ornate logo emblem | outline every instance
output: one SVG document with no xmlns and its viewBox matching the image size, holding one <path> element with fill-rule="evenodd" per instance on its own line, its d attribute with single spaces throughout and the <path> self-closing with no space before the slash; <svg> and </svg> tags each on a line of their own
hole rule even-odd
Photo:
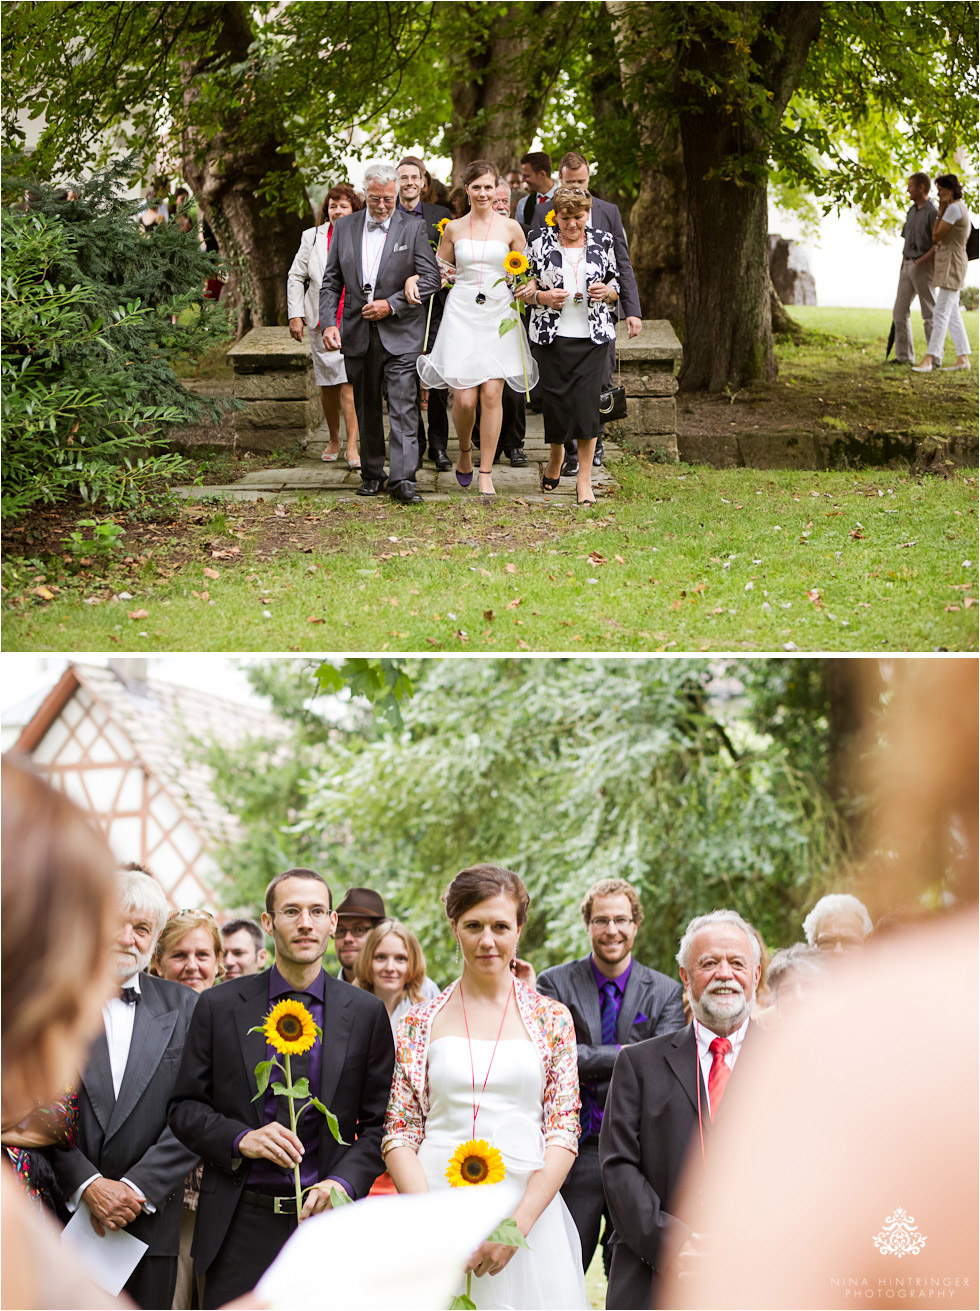
<svg viewBox="0 0 980 1311">
<path fill-rule="evenodd" d="M 882 1255 L 894 1255 L 900 1258 L 905 1256 L 919 1254 L 926 1242 L 926 1237 L 915 1226 L 915 1220 L 901 1208 L 897 1208 L 895 1212 L 886 1218 L 883 1228 L 873 1239 L 874 1244 Z"/>
</svg>

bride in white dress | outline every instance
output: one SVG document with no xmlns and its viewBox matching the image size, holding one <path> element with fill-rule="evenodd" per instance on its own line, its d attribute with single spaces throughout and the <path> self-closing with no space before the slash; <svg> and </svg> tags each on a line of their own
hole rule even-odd
<svg viewBox="0 0 980 1311">
<path fill-rule="evenodd" d="M 509 251 L 523 252 L 527 241 L 519 223 L 492 211 L 498 172 L 488 161 L 476 161 L 468 166 L 463 179 L 471 208 L 468 214 L 447 224 L 436 257 L 455 274 L 455 282 L 448 296 L 433 351 L 418 358 L 417 368 L 424 387 L 454 389 L 453 420 L 461 452 L 455 474 L 461 487 L 472 483 L 472 435 L 478 399 L 481 407 L 479 490 L 484 495 L 493 495 L 492 467 L 501 428 L 503 385 L 522 391 L 535 385 L 539 372 L 531 356 L 522 319 L 510 306 L 514 295 L 503 280 L 503 262 Z M 500 325 L 506 318 L 518 318 L 517 327 L 500 336 Z"/>
<path fill-rule="evenodd" d="M 505 1172 L 502 1181 L 475 1185 L 505 1190 L 509 1211 L 528 1243 L 527 1249 L 485 1242 L 471 1255 L 457 1292 L 464 1292 L 470 1272 L 470 1296 L 478 1308 L 588 1308 L 578 1233 L 559 1191 L 577 1152 L 579 1100 L 574 1026 L 566 1008 L 518 983 L 511 969 L 528 905 L 527 891 L 516 874 L 492 865 L 479 865 L 459 873 L 446 894 L 446 908 L 463 957 L 462 976 L 434 1000 L 416 1005 L 399 1023 L 395 1072 L 382 1146 L 386 1164 L 400 1194 L 452 1187 L 446 1172 L 461 1177 L 450 1163 L 458 1147 L 478 1139 L 497 1151 Z"/>
</svg>

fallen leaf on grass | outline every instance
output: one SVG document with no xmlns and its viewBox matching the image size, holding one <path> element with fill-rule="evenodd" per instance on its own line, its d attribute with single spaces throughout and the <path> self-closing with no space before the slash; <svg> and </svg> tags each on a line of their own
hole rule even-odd
<svg viewBox="0 0 980 1311">
<path fill-rule="evenodd" d="M 214 549 L 211 550 L 211 557 L 215 559 L 223 559 L 236 557 L 241 554 L 241 548 L 238 546 L 232 546 L 234 547 Z"/>
<path fill-rule="evenodd" d="M 517 566 L 514 564 L 509 562 L 505 564 L 505 571 L 509 573 L 517 573 Z"/>
<path fill-rule="evenodd" d="M 463 630 L 454 630 L 453 636 L 463 643 L 469 642 L 468 634 Z"/>
<path fill-rule="evenodd" d="M 135 620 L 141 620 L 149 617 L 149 612 L 144 609 L 138 609 L 127 613 L 129 618 Z"/>
<path fill-rule="evenodd" d="M 600 565 L 605 563 L 606 559 L 602 554 L 597 551 L 592 551 L 587 558 L 588 561 L 596 565 Z"/>
<path fill-rule="evenodd" d="M 122 644 L 120 638 L 114 635 L 109 634 L 109 640 L 114 643 L 120 645 Z"/>
<path fill-rule="evenodd" d="M 37 586 L 32 589 L 32 593 L 44 600 L 49 601 L 54 599 L 54 593 L 46 587 L 42 586 Z"/>
<path fill-rule="evenodd" d="M 319 618 L 313 615 L 308 617 L 307 622 L 311 624 L 321 624 L 325 622 L 324 618 Z"/>
<path fill-rule="evenodd" d="M 495 617 L 493 609 L 488 609 L 483 612 L 483 618 L 489 622 L 493 621 Z"/>
<path fill-rule="evenodd" d="M 970 597 L 965 597 L 963 603 L 965 608 L 970 608 L 977 604 L 977 599 Z"/>
<path fill-rule="evenodd" d="M 532 649 L 529 643 L 518 637 L 517 644 L 522 649 L 528 650 Z"/>
<path fill-rule="evenodd" d="M 614 557 L 615 562 L 621 564 L 625 564 L 625 560 L 622 556 L 617 554 Z"/>
<path fill-rule="evenodd" d="M 852 539 L 863 539 L 864 535 L 860 528 L 855 528 L 850 531 L 849 536 Z"/>
<path fill-rule="evenodd" d="M 900 544 L 898 549 L 906 549 L 915 546 L 917 543 L 916 539 L 905 543 Z"/>
<path fill-rule="evenodd" d="M 821 589 L 815 588 L 807 591 L 806 598 L 814 604 L 815 608 L 819 609 L 822 608 L 821 596 L 822 597 Z"/>
<path fill-rule="evenodd" d="M 513 601 L 508 602 L 506 608 L 509 610 L 515 609 L 523 603 L 523 597 L 519 597 L 512 600 Z"/>
</svg>

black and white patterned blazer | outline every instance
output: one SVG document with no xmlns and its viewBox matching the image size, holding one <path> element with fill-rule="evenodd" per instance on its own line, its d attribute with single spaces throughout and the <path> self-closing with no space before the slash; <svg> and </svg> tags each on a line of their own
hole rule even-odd
<svg viewBox="0 0 980 1311">
<path fill-rule="evenodd" d="M 546 227 L 536 231 L 524 250 L 531 264 L 529 273 L 536 281 L 539 290 L 563 289 L 562 247 L 556 229 Z M 612 235 L 608 232 L 586 229 L 586 286 L 598 281 L 618 287 L 618 272 Z M 591 340 L 601 346 L 615 339 L 615 321 L 612 307 L 602 302 L 588 301 L 588 318 Z M 554 341 L 561 313 L 558 309 L 531 306 L 528 328 L 530 340 L 538 344 L 549 344 Z"/>
</svg>

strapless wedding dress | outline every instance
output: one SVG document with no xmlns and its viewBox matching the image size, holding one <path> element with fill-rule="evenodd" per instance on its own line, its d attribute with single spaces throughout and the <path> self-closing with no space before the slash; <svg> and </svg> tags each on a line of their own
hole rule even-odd
<svg viewBox="0 0 980 1311">
<path fill-rule="evenodd" d="M 508 242 L 493 240 L 485 242 L 461 238 L 455 242 L 456 280 L 447 297 L 438 334 L 431 353 L 418 357 L 417 369 L 424 386 L 435 389 L 451 387 L 455 390 L 475 387 L 490 379 L 502 377 L 513 390 L 522 391 L 535 385 L 538 378 L 537 365 L 531 357 L 523 321 L 502 336 L 499 331 L 502 322 L 517 315 L 511 307 L 512 293 L 503 279 L 503 261 L 510 249 Z M 486 297 L 483 303 L 476 301 L 479 295 Z"/>
<path fill-rule="evenodd" d="M 451 1187 L 444 1173 L 455 1148 L 473 1137 L 474 1075 L 479 1109 L 475 1134 L 500 1150 L 506 1169 L 505 1179 L 497 1184 L 478 1185 L 507 1191 L 509 1214 L 523 1195 L 531 1175 L 544 1165 L 543 1105 L 544 1069 L 540 1056 L 530 1040 L 501 1040 L 497 1046 L 490 1040 L 472 1040 L 473 1066 L 471 1071 L 469 1040 L 451 1036 L 433 1040 L 429 1046 L 428 1073 L 430 1107 L 418 1156 L 431 1191 Z M 572 1218 L 559 1192 L 527 1235 L 528 1249 L 519 1249 L 501 1273 L 471 1278 L 471 1295 L 478 1308 L 535 1310 L 542 1308 L 589 1309 L 581 1260 L 581 1244 Z M 480 1093 L 492 1057 L 491 1075 L 484 1092 Z M 457 1292 L 465 1293 L 466 1277 L 461 1275 Z"/>
</svg>

